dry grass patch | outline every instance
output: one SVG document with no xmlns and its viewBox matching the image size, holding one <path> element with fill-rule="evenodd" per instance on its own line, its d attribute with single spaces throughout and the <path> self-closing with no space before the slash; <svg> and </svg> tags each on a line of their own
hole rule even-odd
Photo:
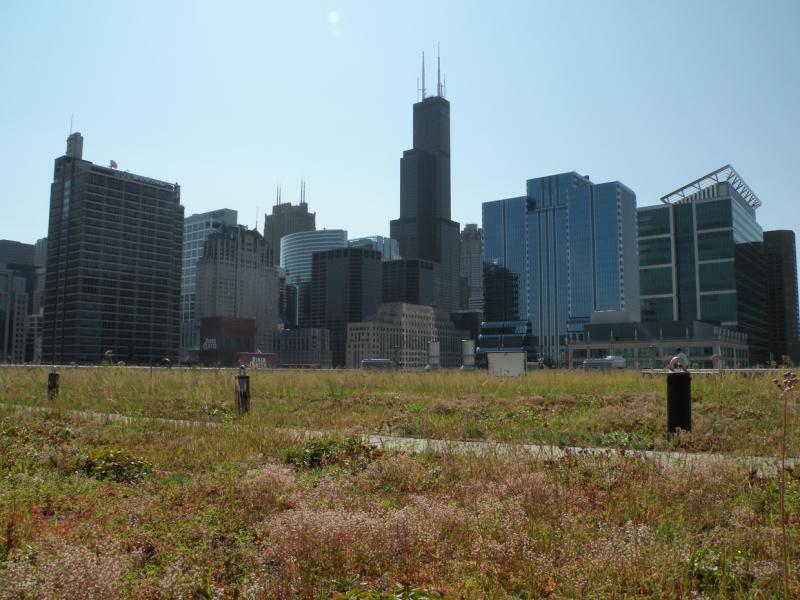
<svg viewBox="0 0 800 600">
<path fill-rule="evenodd" d="M 551 598 L 780 597 L 778 478 L 759 479 L 727 465 L 708 469 L 664 469 L 652 462 L 614 452 L 591 456 L 572 453 L 559 460 L 537 461 L 528 456 L 464 456 L 437 454 L 374 453 L 367 462 L 352 463 L 349 451 L 304 469 L 283 463 L 287 450 L 308 447 L 306 441 L 278 435 L 260 426 L 192 430 L 109 423 L 0 412 L 0 531 L 0 597 L 257 598 L 325 598 L 355 590 L 364 597 L 384 597 L 399 590 L 435 590 L 454 598 Z M 82 453 L 106 444 L 141 456 L 154 466 L 151 476 L 133 482 L 99 481 L 80 470 L 64 470 L 47 457 L 53 448 Z M 800 477 L 793 473 L 787 480 L 787 511 L 790 532 L 800 530 Z M 789 537 L 794 590 L 798 591 L 797 573 L 800 537 L 793 534 Z"/>
</svg>

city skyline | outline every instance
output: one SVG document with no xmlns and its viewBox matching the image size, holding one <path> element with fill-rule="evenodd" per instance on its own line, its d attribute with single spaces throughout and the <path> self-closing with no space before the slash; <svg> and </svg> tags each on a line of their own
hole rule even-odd
<svg viewBox="0 0 800 600">
<path fill-rule="evenodd" d="M 632 5 L 507 6 L 493 11 L 444 3 L 431 8 L 421 23 L 422 4 L 412 4 L 407 16 L 383 7 L 345 3 L 296 7 L 235 6 L 221 16 L 206 3 L 191 11 L 181 4 L 160 8 L 153 20 L 145 4 L 139 12 L 55 4 L 45 20 L 29 6 L 2 7 L 2 47 L 11 58 L 0 69 L 11 90 L 0 122 L 8 133 L 0 147 L 0 172 L 7 183 L 0 237 L 31 243 L 46 235 L 47 188 L 29 183 L 44 180 L 69 131 L 70 113 L 74 113 L 73 129 L 87 136 L 86 157 L 101 165 L 114 158 L 122 169 L 177 179 L 188 215 L 227 206 L 239 211 L 241 223 L 254 227 L 273 204 L 275 185 L 282 184 L 284 201 L 298 202 L 302 176 L 320 227 L 348 229 L 354 237 L 388 233 L 388 221 L 396 216 L 399 184 L 398 149 L 410 147 L 408 104 L 413 102 L 421 49 L 427 50 L 429 74 L 435 70 L 436 41 L 441 40 L 443 69 L 453 107 L 452 218 L 461 223 L 480 223 L 481 202 L 515 194 L 518 180 L 573 170 L 589 174 L 595 181 L 622 179 L 636 192 L 640 207 L 655 204 L 660 196 L 693 177 L 727 163 L 735 164 L 764 200 L 759 219 L 765 229 L 798 227 L 784 218 L 792 211 L 793 186 L 784 174 L 800 161 L 800 151 L 793 142 L 800 134 L 792 108 L 800 97 L 800 81 L 790 66 L 800 54 L 800 42 L 793 33 L 800 22 L 800 10 L 792 3 L 774 3 L 772 12 L 737 3 L 726 12 L 715 2 L 699 7 L 681 2 L 655 7 Z M 71 43 L 106 73 L 99 81 L 79 72 L 74 81 L 49 67 L 62 46 L 53 42 L 56 22 L 60 32 L 74 26 L 94 27 L 98 34 Z M 574 40 L 613 24 L 624 36 L 607 36 L 597 45 L 551 43 L 566 29 Z M 143 51 L 135 34 L 117 30 L 113 39 L 101 26 L 104 19 L 124 18 L 153 46 Z M 124 78 L 126 69 L 146 70 L 166 94 L 152 94 Z M 204 41 L 216 26 L 224 43 L 211 53 Z M 700 40 L 689 33 L 690 26 L 713 19 Z M 746 27 L 751 44 L 728 44 Z M 285 24 L 256 36 L 258 22 Z M 182 18 L 183 31 L 174 32 L 169 19 Z M 563 23 L 563 28 L 540 28 L 539 22 Z M 482 43 L 475 45 L 470 32 L 482 34 Z M 447 27 L 450 19 L 458 19 L 460 28 Z M 514 35 L 529 26 L 530 37 Z M 264 64 L 252 71 L 254 59 Z"/>
</svg>

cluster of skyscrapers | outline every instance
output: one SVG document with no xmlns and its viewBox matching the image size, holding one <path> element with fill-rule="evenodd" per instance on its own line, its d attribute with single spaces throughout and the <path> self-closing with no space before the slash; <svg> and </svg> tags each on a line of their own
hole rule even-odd
<svg viewBox="0 0 800 600">
<path fill-rule="evenodd" d="M 528 180 L 526 196 L 487 202 L 483 206 L 486 313 L 490 322 L 525 322 L 529 351 L 551 364 L 575 366 L 584 360 L 618 353 L 637 366 L 660 365 L 679 347 L 688 348 L 691 361 L 699 366 L 739 366 L 799 361 L 797 279 L 794 236 L 792 231 L 763 232 L 755 217 L 761 202 L 731 165 L 727 165 L 662 197 L 660 204 L 637 208 L 635 193 L 620 182 L 596 184 L 575 172 Z M 505 341 L 495 324 L 482 347 L 494 349 Z"/>
<path fill-rule="evenodd" d="M 281 202 L 281 190 L 261 232 L 237 224 L 237 211 L 222 209 L 184 217 L 179 186 L 84 160 L 82 135 L 70 134 L 65 155 L 55 159 L 47 237 L 34 246 L 0 240 L 0 362 L 97 363 L 103 358 L 139 364 L 162 361 L 236 365 L 243 355 L 264 357 L 265 364 L 301 367 L 354 367 L 369 358 L 389 359 L 402 368 L 424 366 L 431 340 L 439 341 L 442 366 L 460 365 L 461 338 L 477 339 L 478 354 L 523 347 L 531 359 L 559 366 L 576 366 L 587 358 L 619 353 L 633 366 L 659 366 L 674 346 L 686 347 L 694 364 L 735 366 L 800 361 L 795 240 L 792 231 L 763 232 L 755 217 L 761 202 L 730 164 L 669 193 L 653 206 L 637 207 L 636 193 L 620 182 L 595 183 L 574 171 L 527 180 L 523 196 L 483 202 L 481 226 L 451 220 L 450 105 L 439 82 L 436 95 L 426 96 L 423 71 L 422 98 L 413 106 L 413 144 L 400 161 L 400 215 L 389 224 L 390 235 L 349 239 L 345 229 L 318 229 L 302 184 L 299 204 Z"/>
</svg>

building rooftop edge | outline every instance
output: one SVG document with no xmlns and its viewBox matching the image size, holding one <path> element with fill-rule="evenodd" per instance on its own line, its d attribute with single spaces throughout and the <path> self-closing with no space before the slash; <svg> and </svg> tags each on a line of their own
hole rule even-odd
<svg viewBox="0 0 800 600">
<path fill-rule="evenodd" d="M 716 183 L 727 182 L 753 210 L 763 205 L 761 201 L 748 185 L 744 181 L 735 169 L 729 163 L 719 168 L 671 192 L 661 197 L 661 202 L 665 204 L 671 204 L 675 201 L 690 200 L 691 196 Z"/>
</svg>

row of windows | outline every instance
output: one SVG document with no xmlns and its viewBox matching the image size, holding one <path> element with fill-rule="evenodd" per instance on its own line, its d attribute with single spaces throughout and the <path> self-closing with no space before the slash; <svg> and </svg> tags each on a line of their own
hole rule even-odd
<svg viewBox="0 0 800 600">
<path fill-rule="evenodd" d="M 167 199 L 174 193 L 168 190 L 158 189 L 153 187 L 119 179 L 114 177 L 109 177 L 94 173 L 89 174 L 89 183 L 93 185 L 102 186 L 116 190 L 123 190 L 129 193 L 140 194 L 151 197 L 157 197 L 161 199 Z"/>
</svg>

